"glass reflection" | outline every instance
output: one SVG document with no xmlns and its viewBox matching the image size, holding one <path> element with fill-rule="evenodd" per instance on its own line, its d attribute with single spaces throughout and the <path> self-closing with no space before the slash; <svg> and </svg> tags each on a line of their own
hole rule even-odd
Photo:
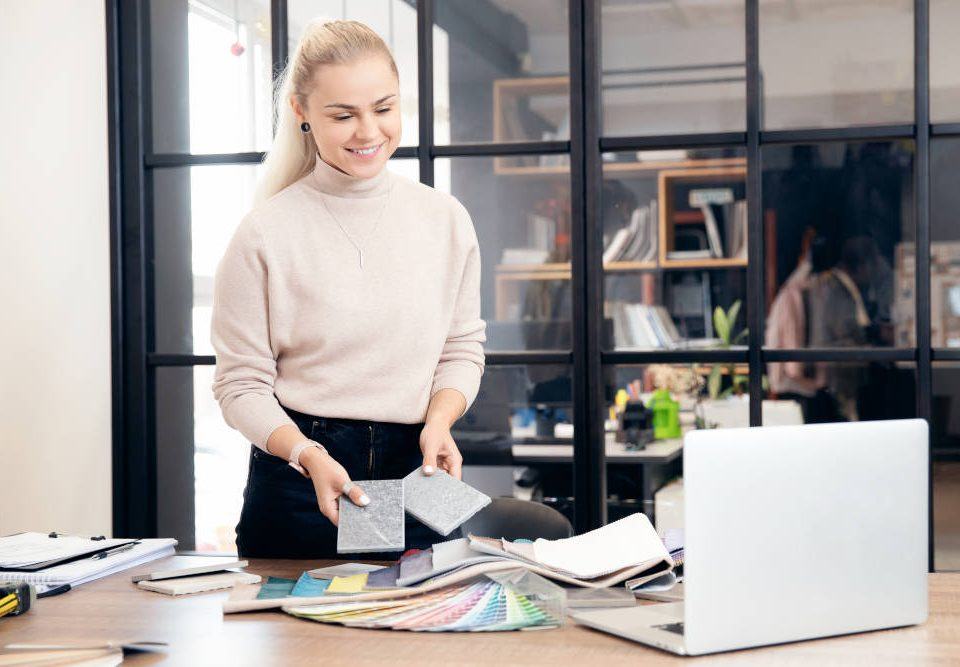
<svg viewBox="0 0 960 667">
<path fill-rule="evenodd" d="M 603 135 L 643 135 L 703 132 L 744 131 L 745 125 L 744 1 L 740 0 L 722 0 L 706 3 L 695 0 L 677 0 L 673 2 L 624 2 L 620 0 L 604 0 L 601 9 L 602 33 L 602 61 Z"/>
<path fill-rule="evenodd" d="M 272 136 L 271 52 L 270 4 L 267 0 L 238 0 L 231 2 L 165 0 L 150 2 L 152 112 L 153 152 L 224 153 L 267 149 Z"/>
<path fill-rule="evenodd" d="M 671 150 L 603 154 L 602 210 L 605 281 L 605 316 L 612 333 L 603 344 L 620 349 L 662 349 L 727 348 L 747 345 L 746 306 L 747 227 L 745 189 L 746 166 L 742 148 Z"/>
<path fill-rule="evenodd" d="M 436 4 L 433 53 L 434 87 L 435 140 L 437 144 L 488 141 L 562 140 L 569 138 L 570 126 L 569 101 L 569 54 L 567 0 L 494 0 L 486 3 L 473 0 L 445 0 Z"/>
<path fill-rule="evenodd" d="M 930 208 L 931 242 L 931 346 L 936 347 L 960 347 L 960 169 L 960 138 L 940 138 L 931 141 L 931 201 Z M 908 259 L 913 260 L 911 247 Z"/>
<path fill-rule="evenodd" d="M 535 366 L 488 366 L 484 373 L 477 398 L 470 410 L 454 426 L 452 434 L 464 458 L 464 480 L 491 496 L 502 496 L 538 500 L 559 510 L 572 520 L 573 504 L 572 468 L 573 454 L 573 407 L 571 372 L 568 366 L 539 365 Z"/>
<path fill-rule="evenodd" d="M 486 350 L 550 350 L 571 348 L 571 271 L 570 194 L 569 175 L 560 172 L 532 173 L 522 177 L 503 173 L 494 158 L 468 158 L 439 158 L 435 163 L 435 180 L 437 189 L 451 193 L 459 199 L 470 213 L 477 233 L 482 263 L 482 316 L 487 322 Z"/>
<path fill-rule="evenodd" d="M 760 60 L 763 95 L 764 128 L 769 129 L 803 128 L 905 123 L 913 123 L 913 3 L 906 0 L 773 0 L 760 3 Z"/>
<path fill-rule="evenodd" d="M 821 423 L 906 418 L 916 417 L 916 381 L 915 364 L 910 362 L 778 362 L 767 364 L 768 398 L 794 402 L 800 407 L 804 423 Z M 765 413 L 763 425 L 771 425 Z"/>
<path fill-rule="evenodd" d="M 913 148 L 910 142 L 881 142 L 773 147 L 764 150 L 763 198 L 765 231 L 768 241 L 766 264 L 768 314 L 765 345 L 769 348 L 911 346 L 914 329 L 912 302 L 912 263 L 909 259 L 914 237 L 911 188 Z M 770 378 L 775 392 L 785 389 L 778 371 Z"/>
</svg>

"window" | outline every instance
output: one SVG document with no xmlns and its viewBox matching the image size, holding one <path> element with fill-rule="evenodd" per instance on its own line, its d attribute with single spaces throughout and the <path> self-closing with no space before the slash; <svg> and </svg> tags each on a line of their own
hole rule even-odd
<svg viewBox="0 0 960 667">
<path fill-rule="evenodd" d="M 652 3 L 639 0 L 316 1 L 216 0 L 113 2 L 119 28 L 113 60 L 115 175 L 115 333 L 118 391 L 116 532 L 176 535 L 184 547 L 230 550 L 249 445 L 225 425 L 208 391 L 214 358 L 208 344 L 210 281 L 218 257 L 247 206 L 261 155 L 269 147 L 271 79 L 311 19 L 354 18 L 369 23 L 393 48 L 401 73 L 403 144 L 388 167 L 460 198 L 472 216 L 481 245 L 483 317 L 488 321 L 487 368 L 475 408 L 456 426 L 470 481 L 496 495 L 530 496 L 555 505 L 582 531 L 630 511 L 645 510 L 663 531 L 676 527 L 682 501 L 679 446 L 655 466 L 639 465 L 638 429 L 626 434 L 609 412 L 669 394 L 659 407 L 676 413 L 676 429 L 918 416 L 931 420 L 934 541 L 930 566 L 955 568 L 958 480 L 950 404 L 960 344 L 956 202 L 960 158 L 954 58 L 960 19 L 952 2 L 932 0 L 929 19 L 907 0 L 723 0 Z M 775 313 L 788 297 L 796 307 L 793 321 Z M 807 264 L 816 284 L 801 281 Z M 658 448 L 672 447 L 665 431 Z"/>
</svg>

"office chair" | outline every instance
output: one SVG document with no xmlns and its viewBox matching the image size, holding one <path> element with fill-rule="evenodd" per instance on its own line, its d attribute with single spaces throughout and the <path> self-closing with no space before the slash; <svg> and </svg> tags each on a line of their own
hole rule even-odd
<svg viewBox="0 0 960 667">
<path fill-rule="evenodd" d="M 490 504 L 462 525 L 461 529 L 464 536 L 470 533 L 479 536 L 501 538 L 511 540 L 522 538 L 533 540 L 538 538 L 551 539 L 567 538 L 573 536 L 573 528 L 569 520 L 557 510 L 537 502 L 512 498 L 494 498 Z"/>
</svg>

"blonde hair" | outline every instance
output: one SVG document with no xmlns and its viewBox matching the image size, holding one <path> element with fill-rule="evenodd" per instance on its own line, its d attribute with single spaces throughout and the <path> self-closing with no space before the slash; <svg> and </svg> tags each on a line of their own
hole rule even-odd
<svg viewBox="0 0 960 667">
<path fill-rule="evenodd" d="M 379 35 L 362 22 L 337 20 L 328 22 L 314 21 L 307 26 L 301 39 L 283 71 L 275 82 L 275 133 L 272 145 L 263 162 L 265 171 L 257 185 L 254 197 L 254 206 L 260 204 L 312 171 L 316 163 L 317 147 L 311 133 L 301 132 L 298 120 L 290 104 L 291 95 L 296 96 L 301 107 L 306 108 L 306 100 L 313 87 L 313 78 L 317 68 L 323 65 L 351 63 L 364 56 L 381 55 L 386 59 L 395 75 L 399 73 L 391 52 Z"/>
</svg>

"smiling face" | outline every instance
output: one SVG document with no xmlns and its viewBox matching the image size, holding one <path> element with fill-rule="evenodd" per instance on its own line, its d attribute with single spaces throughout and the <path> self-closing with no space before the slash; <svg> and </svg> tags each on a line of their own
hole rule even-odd
<svg viewBox="0 0 960 667">
<path fill-rule="evenodd" d="M 300 122 L 307 121 L 321 156 L 327 163 L 345 173 L 360 178 L 368 178 L 378 174 L 399 145 L 401 130 L 401 122 L 398 78 L 383 57 L 371 56 L 344 65 L 326 65 L 317 67 L 313 77 L 313 88 L 306 100 L 305 109 L 292 96 L 291 104 Z"/>
</svg>

